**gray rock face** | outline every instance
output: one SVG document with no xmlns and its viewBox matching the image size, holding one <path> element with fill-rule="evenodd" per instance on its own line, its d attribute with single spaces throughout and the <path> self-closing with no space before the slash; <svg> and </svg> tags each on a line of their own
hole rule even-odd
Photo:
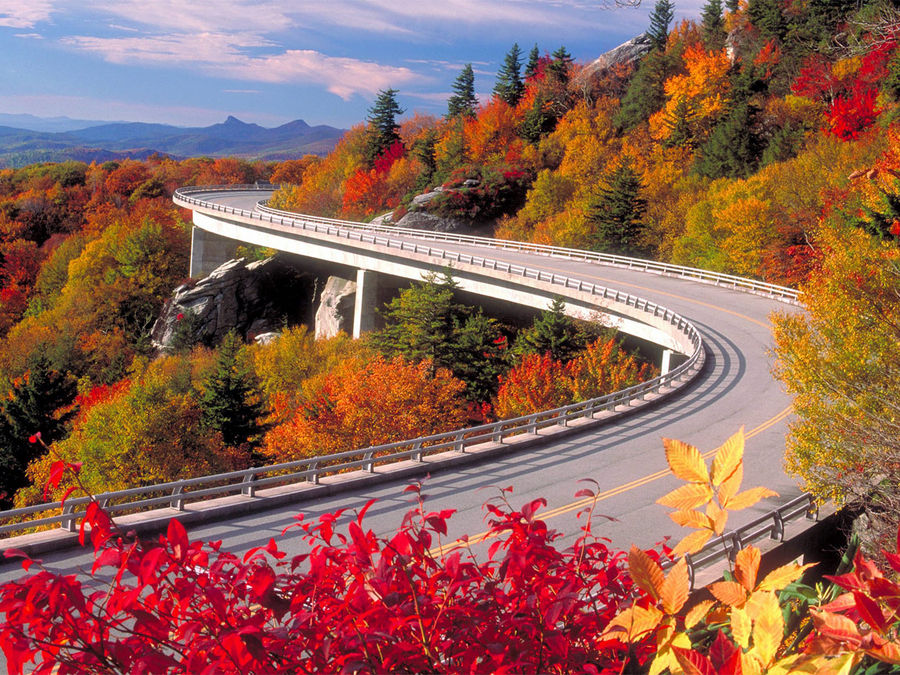
<svg viewBox="0 0 900 675">
<path fill-rule="evenodd" d="M 321 294 L 318 308 L 315 317 L 315 335 L 316 339 L 333 337 L 342 331 L 352 335 L 354 308 L 357 285 L 354 281 L 332 276 L 327 279 Z"/>
<path fill-rule="evenodd" d="M 159 350 L 170 349 L 177 334 L 188 332 L 180 337 L 192 343 L 214 345 L 233 329 L 247 341 L 261 334 L 276 331 L 284 326 L 303 322 L 309 316 L 316 283 L 315 276 L 304 273 L 283 256 L 277 255 L 262 261 L 248 263 L 244 258 L 228 261 L 195 284 L 179 286 L 165 305 L 151 332 L 152 343 Z"/>
<path fill-rule="evenodd" d="M 425 230 L 437 232 L 457 232 L 468 233 L 472 231 L 473 227 L 471 223 L 466 221 L 461 221 L 442 217 L 422 211 L 410 211 L 397 222 L 397 227 Z"/>
<path fill-rule="evenodd" d="M 603 54 L 585 68 L 585 74 L 592 74 L 601 71 L 618 64 L 629 64 L 638 60 L 651 50 L 651 42 L 648 34 L 642 34 L 626 42 Z"/>
</svg>

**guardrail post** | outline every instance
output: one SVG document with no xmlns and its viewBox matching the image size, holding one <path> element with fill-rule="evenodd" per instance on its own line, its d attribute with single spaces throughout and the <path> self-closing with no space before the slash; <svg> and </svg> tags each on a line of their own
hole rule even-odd
<svg viewBox="0 0 900 675">
<path fill-rule="evenodd" d="M 308 482 L 318 485 L 319 483 L 318 462 L 310 462 L 309 468 L 313 473 L 307 478 Z"/>
<path fill-rule="evenodd" d="M 423 461 L 422 445 L 420 441 L 418 441 L 413 444 L 413 449 L 415 453 L 412 457 L 414 461 L 419 462 Z"/>
<path fill-rule="evenodd" d="M 372 460 L 374 455 L 374 451 L 369 451 L 364 454 L 364 459 L 367 460 L 367 464 L 365 466 L 366 471 L 370 473 L 374 473 L 374 463 Z"/>
<path fill-rule="evenodd" d="M 527 427 L 527 432 L 531 434 L 537 434 L 537 415 L 532 415 L 529 420 Z"/>
<path fill-rule="evenodd" d="M 464 432 L 459 432 L 455 437 L 454 450 L 459 453 L 465 453 L 465 449 Z"/>
<path fill-rule="evenodd" d="M 773 512 L 774 528 L 770 536 L 772 540 L 783 541 L 784 537 L 784 529 L 785 523 L 782 514 L 777 510 Z"/>
<path fill-rule="evenodd" d="M 74 506 L 70 503 L 64 506 L 63 513 L 64 518 L 60 523 L 60 528 L 70 532 L 75 532 L 76 528 L 77 518 L 74 514 Z"/>
<path fill-rule="evenodd" d="M 687 553 L 683 556 L 687 567 L 689 582 L 689 588 L 691 591 L 694 589 L 695 575 L 695 570 L 691 554 Z"/>
<path fill-rule="evenodd" d="M 566 412 L 559 412 L 557 420 L 557 424 L 562 427 L 566 427 L 568 419 Z"/>
<path fill-rule="evenodd" d="M 245 476 L 242 482 L 241 494 L 250 497 L 255 497 L 256 477 L 255 471 L 246 475 Z"/>
<path fill-rule="evenodd" d="M 184 511 L 183 485 L 180 481 L 179 484 L 174 487 L 171 494 L 172 498 L 170 501 L 170 507 L 179 511 Z"/>
</svg>

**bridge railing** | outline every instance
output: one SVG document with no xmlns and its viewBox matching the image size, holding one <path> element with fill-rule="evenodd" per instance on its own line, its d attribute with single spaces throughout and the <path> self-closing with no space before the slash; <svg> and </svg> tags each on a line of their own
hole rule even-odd
<svg viewBox="0 0 900 675">
<path fill-rule="evenodd" d="M 523 252 L 573 260 L 582 260 L 610 266 L 631 269 L 668 276 L 689 279 L 764 295 L 793 303 L 798 300 L 799 290 L 766 282 L 723 273 L 643 259 L 577 249 L 477 236 L 438 232 L 393 226 L 368 224 L 351 221 L 298 214 L 269 207 L 266 200 L 261 200 L 257 205 L 257 211 L 273 216 L 303 220 L 307 222 L 335 226 L 347 229 L 361 229 L 433 241 L 439 241 Z M 275 186 L 267 185 L 247 185 L 179 188 L 175 195 L 187 203 L 202 204 L 203 200 L 192 198 L 191 194 L 218 191 L 272 190 Z M 253 212 L 245 210 L 233 209 L 247 215 Z"/>
<path fill-rule="evenodd" d="M 693 590 L 697 570 L 725 560 L 734 561 L 737 553 L 748 545 L 766 538 L 783 542 L 786 523 L 796 520 L 804 516 L 810 520 L 816 520 L 818 516 L 818 506 L 812 493 L 805 493 L 780 506 L 776 509 L 734 530 L 726 532 L 710 540 L 699 552 L 685 555 L 687 563 L 690 582 Z M 670 567 L 671 563 L 662 566 Z"/>
</svg>

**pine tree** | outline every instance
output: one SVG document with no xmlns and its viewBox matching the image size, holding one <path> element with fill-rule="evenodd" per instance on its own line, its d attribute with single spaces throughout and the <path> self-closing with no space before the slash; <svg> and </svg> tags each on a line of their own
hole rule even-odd
<svg viewBox="0 0 900 675">
<path fill-rule="evenodd" d="M 737 12 L 740 3 L 739 0 L 726 0 L 725 6 L 728 11 L 732 13 Z"/>
<path fill-rule="evenodd" d="M 724 48 L 727 35 L 722 14 L 723 9 L 721 0 L 708 0 L 703 8 L 701 16 L 702 20 L 702 33 L 704 45 L 708 51 L 718 51 Z"/>
<path fill-rule="evenodd" d="M 650 17 L 650 25 L 647 34 L 651 41 L 652 48 L 660 51 L 664 51 L 667 43 L 668 34 L 670 25 L 674 17 L 674 4 L 669 0 L 657 0 Z"/>
<path fill-rule="evenodd" d="M 560 83 L 564 85 L 568 83 L 571 73 L 571 67 L 574 61 L 573 57 L 568 51 L 565 46 L 562 46 L 551 54 L 551 61 L 548 67 L 548 72 Z"/>
<path fill-rule="evenodd" d="M 693 147 L 695 143 L 695 121 L 696 117 L 694 104 L 682 95 L 671 115 L 663 121 L 669 131 L 663 144 L 666 147 Z"/>
<path fill-rule="evenodd" d="M 263 428 L 261 422 L 263 407 L 257 393 L 256 385 L 250 372 L 239 360 L 239 354 L 242 344 L 240 338 L 232 331 L 227 334 L 219 347 L 214 369 L 202 384 L 203 392 L 200 402 L 203 425 L 221 433 L 223 442 L 227 447 L 251 449 L 259 444 Z"/>
<path fill-rule="evenodd" d="M 540 64 L 540 52 L 537 44 L 535 44 L 529 53 L 529 57 L 524 72 L 524 77 L 526 81 L 530 79 L 536 75 Z"/>
<path fill-rule="evenodd" d="M 452 119 L 458 117 L 474 117 L 478 103 L 474 87 L 474 73 L 471 63 L 465 65 L 452 86 L 454 94 L 448 99 L 448 106 L 447 119 Z"/>
<path fill-rule="evenodd" d="M 493 94 L 511 106 L 517 105 L 524 92 L 524 85 L 521 75 L 521 53 L 518 44 L 514 43 L 504 60 L 503 64 L 498 72 Z"/>
<path fill-rule="evenodd" d="M 755 170 L 759 162 L 763 144 L 753 128 L 757 110 L 748 102 L 738 102 L 731 110 L 728 116 L 717 125 L 701 148 L 701 157 L 697 165 L 697 173 L 712 178 L 744 178 Z"/>
<path fill-rule="evenodd" d="M 14 492 L 27 484 L 26 469 L 29 463 L 43 452 L 42 446 L 29 439 L 39 434 L 44 444 L 50 444 L 62 439 L 67 433 L 68 423 L 75 413 L 73 409 L 67 409 L 75 398 L 76 384 L 71 377 L 54 369 L 46 356 L 40 355 L 29 358 L 26 374 L 14 383 L 0 411 L 0 473 L 0 504 L 9 504 Z"/>
<path fill-rule="evenodd" d="M 620 108 L 615 117 L 615 123 L 620 130 L 627 131 L 648 120 L 652 114 L 661 109 L 666 101 L 664 85 L 671 69 L 671 57 L 661 51 L 652 51 L 642 59 L 622 98 Z"/>
<path fill-rule="evenodd" d="M 417 190 L 422 190 L 431 186 L 437 170 L 436 153 L 437 133 L 435 129 L 429 129 L 416 141 L 413 147 L 413 152 L 422 165 L 423 169 L 416 181 L 416 186 Z"/>
<path fill-rule="evenodd" d="M 644 215 L 646 210 L 646 200 L 641 196 L 642 186 L 641 178 L 632 166 L 629 159 L 625 158 L 607 175 L 604 184 L 588 206 L 588 220 L 594 225 L 593 246 L 595 250 L 607 251 L 625 255 L 636 255 L 643 252 L 639 239 L 645 227 Z"/>
<path fill-rule="evenodd" d="M 566 362 L 570 360 L 586 346 L 585 335 L 580 331 L 574 319 L 565 313 L 565 303 L 562 297 L 555 297 L 547 310 L 535 319 L 531 327 L 521 332 L 514 346 L 514 354 L 518 358 L 530 353 L 535 353 L 540 355 L 549 354 L 554 360 Z"/>
<path fill-rule="evenodd" d="M 366 159 L 370 165 L 374 163 L 375 159 L 394 143 L 400 140 L 398 129 L 397 117 L 403 114 L 404 110 L 400 108 L 396 98 L 398 91 L 393 89 L 380 90 L 373 106 L 369 109 L 367 118 L 368 126 L 366 152 Z"/>
</svg>

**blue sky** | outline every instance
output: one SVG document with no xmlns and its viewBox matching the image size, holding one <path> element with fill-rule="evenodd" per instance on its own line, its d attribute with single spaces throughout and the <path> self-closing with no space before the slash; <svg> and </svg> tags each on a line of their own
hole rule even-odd
<svg viewBox="0 0 900 675">
<path fill-rule="evenodd" d="M 84 119 L 160 122 L 185 126 L 213 124 L 232 114 L 243 120 L 271 127 L 300 117 L 310 123 L 347 127 L 363 119 L 378 89 L 393 87 L 406 111 L 442 114 L 453 81 L 465 63 L 473 63 L 478 94 L 489 95 L 497 68 L 514 41 L 526 52 L 536 43 L 544 53 L 565 45 L 579 62 L 589 62 L 602 53 L 645 30 L 653 3 L 646 0 L 637 7 L 618 7 L 610 0 L 283 0 L 0 0 L 0 76 L 4 85 L 0 113 L 28 113 L 44 117 L 65 116 Z M 676 19 L 697 17 L 704 0 L 676 1 Z"/>
</svg>

